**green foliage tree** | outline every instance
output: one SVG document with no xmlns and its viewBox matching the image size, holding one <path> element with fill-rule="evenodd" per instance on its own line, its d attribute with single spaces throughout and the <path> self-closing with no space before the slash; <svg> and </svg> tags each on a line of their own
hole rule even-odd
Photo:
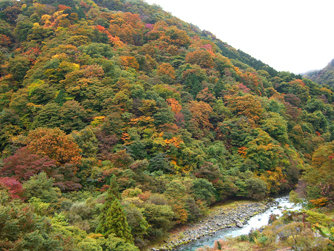
<svg viewBox="0 0 334 251">
<path fill-rule="evenodd" d="M 92 157 L 96 157 L 96 155 L 98 151 L 98 141 L 91 127 L 87 127 L 78 132 L 73 132 L 72 134 L 73 138 L 78 145 L 81 150 L 81 154 L 82 156 L 87 158 Z"/>
<path fill-rule="evenodd" d="M 152 203 L 146 203 L 142 205 L 143 209 L 143 214 L 147 220 L 149 224 L 148 233 L 149 239 L 153 240 L 154 239 L 158 239 L 162 238 L 173 225 L 173 223 L 174 213 L 170 206 L 166 204 Z"/>
<path fill-rule="evenodd" d="M 0 189 L 0 229 L 0 249 L 25 250 L 55 250 L 63 247 L 61 240 L 58 239 L 56 234 L 51 227 L 50 221 L 46 218 L 38 216 L 34 213 L 31 207 L 19 200 L 11 200 L 9 197 L 7 192 L 2 189 Z"/>
<path fill-rule="evenodd" d="M 50 178 L 47 177 L 46 173 L 42 172 L 42 173 L 32 177 L 27 181 L 23 183 L 24 195 L 24 197 L 28 200 L 33 197 L 38 198 L 43 202 L 53 203 L 57 201 L 61 194 L 59 188 L 54 187 L 54 179 Z"/>
<path fill-rule="evenodd" d="M 143 214 L 143 210 L 137 207 L 133 204 L 125 204 L 124 208 L 126 213 L 128 223 L 131 230 L 131 233 L 134 238 L 135 243 L 137 243 L 141 244 L 140 242 L 143 240 L 148 231 L 149 225 Z"/>
<path fill-rule="evenodd" d="M 63 130 L 68 133 L 74 130 L 80 130 L 84 128 L 87 124 L 86 119 L 87 121 L 87 115 L 85 109 L 76 101 L 68 101 L 64 103 L 59 112 L 60 118 L 62 122 L 60 126 L 62 130 Z"/>
<path fill-rule="evenodd" d="M 25 16 L 22 16 L 20 21 L 18 21 L 16 27 L 14 31 L 16 38 L 21 42 L 25 41 L 26 40 L 28 35 L 31 31 L 33 27 L 33 23 Z"/>
<path fill-rule="evenodd" d="M 306 173 L 304 177 L 308 184 L 307 190 L 308 196 L 312 203 L 316 206 L 323 206 L 328 203 L 332 204 L 334 195 L 333 188 L 333 173 L 334 155 L 333 157 L 334 149 L 334 141 L 333 141 L 320 146 L 319 146 L 314 153 L 312 157 L 312 167 L 308 168 Z"/>
<path fill-rule="evenodd" d="M 59 113 L 61 108 L 60 107 L 57 103 L 49 102 L 51 103 L 46 104 L 38 113 L 33 122 L 32 125 L 33 128 L 44 127 L 53 128 L 62 126 L 61 125 L 60 115 Z"/>
<path fill-rule="evenodd" d="M 276 113 L 271 112 L 273 113 L 269 113 L 267 118 L 262 121 L 262 129 L 267 132 L 270 136 L 282 143 L 286 143 L 288 141 L 287 128 L 287 123 L 284 119 L 283 117 Z"/>
<path fill-rule="evenodd" d="M 10 74 L 12 74 L 14 80 L 19 82 L 23 80 L 27 72 L 30 68 L 30 62 L 28 58 L 27 57 L 19 56 L 14 58 L 9 61 L 9 68 L 8 70 Z"/>
<path fill-rule="evenodd" d="M 245 181 L 247 193 L 247 197 L 249 197 L 253 199 L 260 200 L 265 198 L 268 192 L 267 189 L 267 185 L 262 179 L 255 177 L 251 177 Z"/>
<path fill-rule="evenodd" d="M 99 232 L 106 236 L 113 234 L 117 237 L 124 240 L 124 241 L 129 243 L 133 243 L 133 237 L 130 230 L 124 210 L 120 202 L 120 195 L 118 190 L 118 186 L 115 177 L 113 177 L 110 183 L 110 187 L 107 192 L 107 195 L 101 211 L 99 219 L 99 224 L 95 232 Z"/>
<path fill-rule="evenodd" d="M 90 43 L 90 44 L 83 46 L 82 45 L 79 49 L 85 53 L 93 58 L 98 58 L 102 57 L 111 58 L 113 55 L 112 49 L 109 45 L 102 43 Z"/>
<path fill-rule="evenodd" d="M 247 150 L 246 157 L 254 161 L 258 166 L 260 171 L 269 170 L 274 170 L 274 169 L 282 158 L 281 156 L 283 153 L 283 149 L 276 143 L 274 141 L 267 133 L 260 129 L 258 129 L 256 138 L 248 142 L 247 146 L 246 144 Z"/>
<path fill-rule="evenodd" d="M 103 250 L 118 251 L 139 251 L 139 248 L 121 238 L 117 237 L 113 234 L 110 234 L 108 237 L 107 242 L 106 240 L 105 249 Z"/>
<path fill-rule="evenodd" d="M 209 205 L 213 204 L 216 200 L 216 191 L 212 184 L 208 181 L 205 179 L 196 179 L 193 181 L 192 190 L 193 195 L 194 193 L 194 198 L 198 200 L 204 201 Z"/>
</svg>

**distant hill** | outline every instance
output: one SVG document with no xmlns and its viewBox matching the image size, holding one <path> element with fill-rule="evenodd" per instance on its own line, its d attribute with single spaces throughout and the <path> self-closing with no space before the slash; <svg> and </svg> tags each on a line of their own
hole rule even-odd
<svg viewBox="0 0 334 251">
<path fill-rule="evenodd" d="M 332 86 L 334 86 L 334 58 L 326 67 L 321 70 L 308 72 L 305 76 L 306 77 L 320 84 L 324 84 Z"/>
</svg>

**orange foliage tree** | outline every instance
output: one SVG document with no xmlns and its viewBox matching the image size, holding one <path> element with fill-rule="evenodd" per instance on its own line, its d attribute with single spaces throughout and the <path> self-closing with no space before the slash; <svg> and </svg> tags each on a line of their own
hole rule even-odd
<svg viewBox="0 0 334 251">
<path fill-rule="evenodd" d="M 52 128 L 37 128 L 29 133 L 27 137 L 27 146 L 30 152 L 41 155 L 48 156 L 49 158 L 54 160 L 60 165 L 68 164 L 77 165 L 80 163 L 81 159 L 80 150 L 78 146 L 74 141 L 71 136 L 66 135 L 63 131 L 58 128 L 50 129 Z"/>
<path fill-rule="evenodd" d="M 123 42 L 133 44 L 140 44 L 141 42 L 142 41 L 137 41 L 139 40 L 144 28 L 144 24 L 141 20 L 139 14 L 133 14 L 129 12 L 120 12 L 116 13 L 111 16 L 112 18 L 110 22 L 109 32 L 114 36 L 116 36 L 120 38 Z"/>
<path fill-rule="evenodd" d="M 262 82 L 260 78 L 257 74 L 256 72 L 247 71 L 244 73 L 242 73 L 242 77 L 241 77 L 244 84 L 250 89 L 255 92 L 256 92 L 257 95 L 261 95 L 263 90 L 263 86 Z"/>
<path fill-rule="evenodd" d="M 121 64 L 127 68 L 129 67 L 133 68 L 137 70 L 139 69 L 139 65 L 135 57 L 129 56 L 122 56 L 120 57 L 121 61 Z"/>
<path fill-rule="evenodd" d="M 175 26 L 173 26 L 165 29 L 165 33 L 161 36 L 161 40 L 172 44 L 176 46 L 182 46 L 186 47 L 190 44 L 190 40 L 189 37 L 185 31 L 179 29 Z"/>
<path fill-rule="evenodd" d="M 198 50 L 191 52 L 189 52 L 186 56 L 186 62 L 193 64 L 196 64 L 202 67 L 203 68 L 213 68 L 214 64 L 214 62 L 211 54 L 206 50 L 200 49 L 202 50 Z"/>
<path fill-rule="evenodd" d="M 181 113 L 182 107 L 178 101 L 174 98 L 170 98 L 166 99 L 166 100 L 168 104 L 171 108 L 172 111 L 176 114 L 178 114 L 180 111 Z"/>
<path fill-rule="evenodd" d="M 201 137 L 203 136 L 213 127 L 209 120 L 210 115 L 213 111 L 211 106 L 209 104 L 202 101 L 191 101 L 189 105 L 189 109 L 192 115 L 192 119 L 190 121 L 190 129 L 192 130 L 196 137 Z"/>
<path fill-rule="evenodd" d="M 163 63 L 160 65 L 159 66 L 157 71 L 158 75 L 162 76 L 166 76 L 172 79 L 175 79 L 175 71 L 173 66 L 168 63 Z"/>
<path fill-rule="evenodd" d="M 263 109 L 261 103 L 255 96 L 248 94 L 247 95 L 241 96 L 225 96 L 226 102 L 227 100 L 227 105 L 233 113 L 234 112 L 238 114 L 238 115 L 242 115 L 247 117 L 255 122 L 259 121 L 263 112 Z"/>
</svg>

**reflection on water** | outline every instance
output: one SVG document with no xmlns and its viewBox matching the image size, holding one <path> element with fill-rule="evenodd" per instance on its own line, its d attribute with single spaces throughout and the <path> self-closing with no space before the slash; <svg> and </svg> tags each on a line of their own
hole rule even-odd
<svg viewBox="0 0 334 251">
<path fill-rule="evenodd" d="M 195 251 L 197 248 L 205 246 L 213 246 L 216 239 L 224 239 L 227 237 L 234 237 L 242 235 L 248 234 L 251 230 L 258 229 L 268 224 L 269 220 L 271 214 L 275 214 L 281 216 L 284 210 L 291 210 L 293 211 L 301 209 L 301 206 L 295 205 L 289 201 L 288 196 L 285 196 L 275 199 L 277 203 L 269 208 L 264 212 L 260 214 L 256 215 L 249 219 L 249 221 L 241 228 L 233 228 L 222 230 L 217 232 L 212 236 L 204 237 L 200 239 L 182 247 L 181 247 L 176 250 L 183 251 Z"/>
</svg>

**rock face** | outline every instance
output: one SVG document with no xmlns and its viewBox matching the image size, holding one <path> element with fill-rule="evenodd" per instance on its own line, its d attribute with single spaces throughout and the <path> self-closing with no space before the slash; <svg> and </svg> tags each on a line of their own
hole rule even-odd
<svg viewBox="0 0 334 251">
<path fill-rule="evenodd" d="M 188 230 L 179 233 L 178 238 L 168 242 L 164 245 L 158 248 L 151 249 L 156 251 L 161 250 L 173 250 L 180 246 L 185 245 L 191 242 L 206 236 L 212 235 L 216 232 L 227 228 L 236 227 L 242 228 L 249 218 L 257 214 L 264 212 L 270 205 L 270 203 L 250 202 L 232 209 L 228 209 L 220 208 L 214 213 L 208 216 L 197 223 L 193 224 Z"/>
</svg>

